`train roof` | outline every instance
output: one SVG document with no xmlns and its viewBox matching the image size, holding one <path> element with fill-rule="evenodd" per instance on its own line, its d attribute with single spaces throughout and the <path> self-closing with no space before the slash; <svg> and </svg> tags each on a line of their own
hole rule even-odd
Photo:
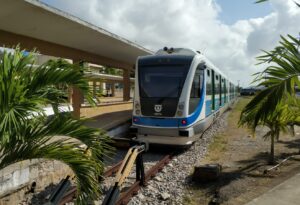
<svg viewBox="0 0 300 205">
<path fill-rule="evenodd" d="M 170 48 L 164 47 L 163 49 L 159 49 L 155 54 L 156 55 L 179 55 L 190 56 L 194 56 L 198 54 L 202 54 L 200 53 L 202 52 L 191 49 L 187 48 Z"/>
<path fill-rule="evenodd" d="M 217 72 L 220 74 L 230 82 L 233 84 L 234 84 L 228 77 L 227 75 L 226 75 L 217 67 L 205 56 L 199 51 L 195 50 L 196 49 L 184 48 L 170 48 L 164 47 L 163 49 L 159 49 L 154 55 L 143 56 L 142 58 L 152 58 L 156 56 L 177 56 L 182 58 L 183 57 L 192 57 L 199 56 L 199 58 L 206 62 L 208 66 L 212 68 Z"/>
<path fill-rule="evenodd" d="M 208 66 L 212 68 L 217 72 L 223 76 L 225 78 L 231 83 L 236 86 L 236 84 L 232 82 L 232 80 L 217 67 L 205 56 L 202 54 L 200 54 L 202 59 L 205 61 Z"/>
</svg>

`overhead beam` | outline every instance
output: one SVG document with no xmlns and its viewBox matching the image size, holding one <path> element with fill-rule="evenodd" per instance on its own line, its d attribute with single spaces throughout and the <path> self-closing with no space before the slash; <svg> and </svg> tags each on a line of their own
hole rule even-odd
<svg viewBox="0 0 300 205">
<path fill-rule="evenodd" d="M 30 37 L 9 32 L 0 29 L 0 46 L 12 48 L 19 44 L 21 48 L 30 51 L 36 49 L 41 53 L 47 55 L 53 56 L 70 59 L 79 59 L 83 61 L 102 65 L 131 70 L 133 65 L 102 56 L 91 53 L 77 49 L 41 40 Z"/>
</svg>

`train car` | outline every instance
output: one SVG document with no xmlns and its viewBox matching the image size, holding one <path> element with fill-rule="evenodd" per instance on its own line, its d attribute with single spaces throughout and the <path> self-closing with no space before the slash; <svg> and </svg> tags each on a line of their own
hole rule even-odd
<svg viewBox="0 0 300 205">
<path fill-rule="evenodd" d="M 161 144 L 185 146 L 191 145 L 213 122 L 216 118 L 226 110 L 236 97 L 236 86 L 217 68 L 203 55 L 199 51 L 183 48 L 165 48 L 157 51 L 154 55 L 139 57 L 136 62 L 135 85 L 133 108 L 132 126 L 130 132 L 135 135 L 139 140 L 154 144 Z"/>
</svg>

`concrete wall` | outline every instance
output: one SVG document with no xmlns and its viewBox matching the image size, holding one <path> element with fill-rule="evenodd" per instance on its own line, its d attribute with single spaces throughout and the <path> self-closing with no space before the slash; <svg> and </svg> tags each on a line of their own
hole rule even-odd
<svg viewBox="0 0 300 205">
<path fill-rule="evenodd" d="M 24 161 L 11 165 L 0 171 L 0 205 L 8 205 L 21 203 L 22 201 L 26 200 L 27 193 L 31 186 L 33 182 L 36 182 L 36 192 L 44 191 L 44 188 L 51 184 L 56 184 L 62 179 L 66 177 L 67 175 L 72 173 L 69 167 L 58 161 L 36 159 L 38 160 L 28 160 Z"/>
</svg>

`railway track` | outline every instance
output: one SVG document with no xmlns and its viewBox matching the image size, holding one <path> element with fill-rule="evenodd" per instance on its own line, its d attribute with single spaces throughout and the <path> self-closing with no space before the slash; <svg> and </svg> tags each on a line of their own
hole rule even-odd
<svg viewBox="0 0 300 205">
<path fill-rule="evenodd" d="M 163 169 L 163 167 L 169 163 L 173 156 L 173 154 L 168 154 L 163 156 L 160 160 L 148 169 L 145 174 L 145 183 L 146 183 L 150 180 L 159 172 Z M 128 203 L 132 197 L 136 195 L 142 186 L 140 182 L 141 181 L 136 181 L 129 187 L 127 187 L 126 191 L 121 193 L 121 194 L 116 204 L 119 205 L 124 205 Z M 60 202 L 59 204 L 62 205 L 73 201 L 76 197 L 76 191 L 77 191 L 76 187 L 72 187 L 64 196 Z M 114 165 L 104 172 L 103 177 L 105 178 L 113 176 L 118 170 L 122 164 L 122 160 Z"/>
<path fill-rule="evenodd" d="M 162 159 L 149 169 L 145 174 L 145 183 L 146 183 L 153 178 L 156 174 L 162 170 L 165 165 L 167 165 L 174 155 L 170 154 L 165 156 Z M 116 204 L 119 205 L 123 205 L 127 204 L 134 195 L 136 195 L 141 187 L 141 185 L 140 181 L 136 181 L 126 192 L 121 195 Z"/>
</svg>

